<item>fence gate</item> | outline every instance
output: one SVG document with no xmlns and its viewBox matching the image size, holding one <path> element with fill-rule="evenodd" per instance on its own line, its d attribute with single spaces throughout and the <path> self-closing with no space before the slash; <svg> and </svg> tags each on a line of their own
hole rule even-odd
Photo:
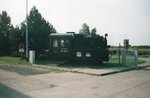
<svg viewBox="0 0 150 98">
<path fill-rule="evenodd" d="M 129 67 L 139 67 L 137 66 L 138 64 L 138 51 L 136 50 L 127 50 L 123 49 L 120 56 L 121 56 L 120 59 L 120 61 L 121 65 Z"/>
</svg>

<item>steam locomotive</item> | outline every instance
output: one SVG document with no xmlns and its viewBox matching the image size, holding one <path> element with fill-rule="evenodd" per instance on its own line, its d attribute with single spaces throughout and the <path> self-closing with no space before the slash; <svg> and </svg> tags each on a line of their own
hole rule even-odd
<svg viewBox="0 0 150 98">
<path fill-rule="evenodd" d="M 105 34 L 105 37 L 101 36 L 93 37 L 90 36 L 86 37 L 82 34 L 76 34 L 73 32 L 68 32 L 66 33 L 51 33 L 49 36 L 49 55 L 51 59 L 56 60 L 61 60 L 78 61 L 84 61 L 97 62 L 102 63 L 104 61 L 109 61 L 109 55 L 108 50 L 109 46 L 107 44 L 107 34 Z"/>
</svg>

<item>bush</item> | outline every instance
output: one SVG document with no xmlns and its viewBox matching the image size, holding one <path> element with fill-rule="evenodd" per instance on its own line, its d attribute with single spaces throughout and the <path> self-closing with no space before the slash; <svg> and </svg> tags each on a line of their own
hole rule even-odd
<svg viewBox="0 0 150 98">
<path fill-rule="evenodd" d="M 139 56 L 143 55 L 141 56 L 145 55 L 149 55 L 150 57 L 150 49 L 138 49 L 138 52 Z"/>
</svg>

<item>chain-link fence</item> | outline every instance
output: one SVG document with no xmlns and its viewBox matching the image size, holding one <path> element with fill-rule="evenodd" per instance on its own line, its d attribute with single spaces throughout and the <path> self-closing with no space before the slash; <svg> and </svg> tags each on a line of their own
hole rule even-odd
<svg viewBox="0 0 150 98">
<path fill-rule="evenodd" d="M 123 49 L 125 48 L 122 48 L 118 49 L 120 48 L 115 48 L 113 51 L 113 52 L 110 57 L 111 62 L 114 61 L 115 63 L 121 65 L 119 66 L 132 67 L 139 67 L 137 66 L 138 64 L 138 51 L 136 50 L 130 50 L 132 49 L 128 50 Z"/>
<path fill-rule="evenodd" d="M 131 67 L 139 67 L 137 66 L 138 62 L 138 54 L 137 50 L 127 50 L 123 49 L 120 53 L 120 64 L 124 66 Z"/>
</svg>

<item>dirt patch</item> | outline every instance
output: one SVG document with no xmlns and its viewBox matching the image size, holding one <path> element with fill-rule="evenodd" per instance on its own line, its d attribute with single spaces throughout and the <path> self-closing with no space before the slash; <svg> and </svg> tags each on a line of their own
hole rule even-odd
<svg viewBox="0 0 150 98">
<path fill-rule="evenodd" d="M 17 65 L 8 64 L 5 62 L 0 61 L 0 69 L 7 70 L 5 71 L 15 72 L 22 75 L 34 75 L 48 73 L 53 72 L 57 72 L 57 70 L 52 70 L 39 67 L 30 65 L 23 65 L 15 64 Z"/>
<path fill-rule="evenodd" d="M 57 86 L 53 84 L 51 84 L 50 83 L 49 88 L 53 88 Z"/>
</svg>

